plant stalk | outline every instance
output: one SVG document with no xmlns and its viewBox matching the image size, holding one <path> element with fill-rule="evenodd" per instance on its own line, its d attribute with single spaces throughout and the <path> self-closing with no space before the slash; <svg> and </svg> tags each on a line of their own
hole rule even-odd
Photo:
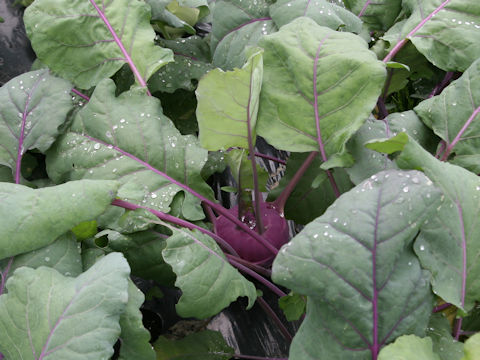
<svg viewBox="0 0 480 360">
<path fill-rule="evenodd" d="M 290 334 L 288 330 L 280 319 L 277 315 L 269 305 L 262 297 L 258 297 L 257 300 L 258 303 L 262 308 L 272 319 L 275 322 L 285 339 L 291 343 L 293 339 L 292 335 Z"/>
<path fill-rule="evenodd" d="M 82 93 L 74 88 L 72 88 L 71 91 L 72 92 L 78 96 L 82 98 L 88 102 L 90 99 L 91 98 L 86 95 Z"/>
</svg>

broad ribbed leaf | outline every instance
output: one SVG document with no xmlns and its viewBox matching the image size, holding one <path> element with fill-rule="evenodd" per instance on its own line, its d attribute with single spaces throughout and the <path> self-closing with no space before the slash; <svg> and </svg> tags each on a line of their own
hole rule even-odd
<svg viewBox="0 0 480 360">
<path fill-rule="evenodd" d="M 70 80 L 80 88 L 87 89 L 98 84 L 102 79 L 110 77 L 127 62 L 135 75 L 137 82 L 143 86 L 153 73 L 168 62 L 173 60 L 172 52 L 154 45 L 155 33 L 150 25 L 150 7 L 143 1 L 113 0 L 106 3 L 95 0 L 36 0 L 25 12 L 24 20 L 27 33 L 38 58 L 56 73 Z"/>
<path fill-rule="evenodd" d="M 430 274 L 421 269 L 418 260 L 412 250 L 411 245 L 424 219 L 435 210 L 440 201 L 440 193 L 421 172 L 388 170 L 377 174 L 341 196 L 323 215 L 307 225 L 301 232 L 282 248 L 273 265 L 273 278 L 276 282 L 308 297 L 306 318 L 295 338 L 290 351 L 290 359 L 318 359 L 324 354 L 328 354 L 330 358 L 364 360 L 375 358 L 381 347 L 404 334 L 424 335 L 434 300 L 428 282 Z"/>
<path fill-rule="evenodd" d="M 338 32 L 318 25 L 310 18 L 301 17 L 286 25 L 277 33 L 264 37 L 259 45 L 264 48 L 264 80 L 261 94 L 257 130 L 270 144 L 280 149 L 300 152 L 325 150 L 326 157 L 344 152 L 345 142 L 358 130 L 373 108 L 381 91 L 385 77 L 385 65 L 376 59 L 375 54 L 369 50 L 364 40 L 354 34 Z"/>
<path fill-rule="evenodd" d="M 199 127 L 199 139 L 202 146 L 209 150 L 225 150 L 231 147 L 249 148 L 248 137 L 250 132 L 253 143 L 255 145 L 256 131 L 255 132 L 259 101 L 259 96 L 262 84 L 263 72 L 262 52 L 257 50 L 249 59 L 242 69 L 226 72 L 219 69 L 212 70 L 204 77 L 200 81 L 196 92 L 198 104 L 196 113 Z"/>
<path fill-rule="evenodd" d="M 155 353 L 149 342 L 150 338 L 150 334 L 144 327 L 142 321 L 142 314 L 139 309 L 145 299 L 143 293 L 137 288 L 130 278 L 128 284 L 128 300 L 124 313 L 120 316 L 120 320 L 121 333 L 119 338 L 121 346 L 120 347 L 120 351 L 119 360 L 156 360 Z"/>
<path fill-rule="evenodd" d="M 393 343 L 383 349 L 382 350 L 379 355 L 378 360 L 441 360 L 438 354 L 434 353 L 431 338 L 420 338 L 414 335 L 406 335 L 400 337 Z"/>
<path fill-rule="evenodd" d="M 128 201 L 164 212 L 169 212 L 172 198 L 182 189 L 164 176 L 165 174 L 207 196 L 211 196 L 211 190 L 201 177 L 200 172 L 207 158 L 207 151 L 199 147 L 194 136 L 182 136 L 167 117 L 163 116 L 158 99 L 146 96 L 139 90 L 135 89 L 115 97 L 115 84 L 110 80 L 104 80 L 96 88 L 89 102 L 76 116 L 69 132 L 60 138 L 47 155 L 47 170 L 51 178 L 58 183 L 67 180 L 87 178 L 92 179 L 117 179 L 122 184 L 117 195 Z M 185 199 L 183 215 L 192 220 L 204 218 L 199 199 L 187 192 Z"/>
<path fill-rule="evenodd" d="M 175 285 L 182 290 L 182 295 L 176 307 L 177 313 L 183 317 L 194 317 L 203 319 L 217 314 L 240 296 L 248 296 L 248 308 L 252 307 L 256 298 L 256 290 L 254 285 L 248 281 L 234 268 L 228 262 L 224 254 L 213 239 L 197 231 L 192 231 L 185 229 L 172 229 L 175 233 L 167 239 L 167 246 L 163 253 L 164 260 L 173 267 L 173 271 L 178 275 Z"/>
<path fill-rule="evenodd" d="M 128 298 L 127 294 L 129 270 L 128 264 L 120 253 L 108 255 L 76 278 L 65 277 L 52 268 L 42 267 L 35 269 L 24 267 L 17 270 L 7 283 L 8 293 L 0 297 L 0 350 L 8 360 L 52 360 L 56 359 L 91 360 L 106 359 L 113 355 L 113 347 L 120 333 L 119 319 L 125 308 Z"/>
<path fill-rule="evenodd" d="M 347 8 L 351 10 L 354 14 L 358 15 L 370 31 L 381 30 L 385 31 L 390 28 L 394 23 L 401 10 L 402 0 L 345 0 L 343 1 Z"/>
<path fill-rule="evenodd" d="M 434 292 L 446 301 L 468 311 L 473 306 L 474 302 L 480 300 L 480 263 L 478 259 L 480 252 L 480 193 L 480 180 L 478 176 L 460 167 L 437 160 L 414 141 L 410 139 L 397 161 L 398 167 L 421 169 L 443 191 L 445 198 L 445 204 L 438 208 L 423 226 L 415 244 L 415 251 L 419 258 L 423 267 L 431 271 L 433 277 L 432 284 Z"/>
<path fill-rule="evenodd" d="M 45 266 L 50 267 L 56 270 L 60 273 L 66 276 L 76 277 L 83 271 L 80 253 L 80 244 L 72 233 L 70 232 L 62 235 L 53 243 L 42 248 L 25 253 L 8 259 L 0 260 L 0 273 L 4 282 L 11 276 L 16 269 L 25 266 L 32 268 L 37 268 L 41 266 Z M 4 289 L 0 289 L 1 294 Z"/>
<path fill-rule="evenodd" d="M 452 152 L 457 155 L 456 159 L 463 165 L 467 160 L 469 163 L 468 169 L 477 173 L 480 172 L 480 156 L 478 155 L 480 146 L 480 125 L 478 120 L 480 120 L 480 59 L 473 63 L 459 79 L 453 82 L 437 96 L 422 102 L 414 109 L 419 115 L 427 126 L 433 129 L 436 134 L 446 142 L 446 146 L 444 160 Z"/>
<path fill-rule="evenodd" d="M 2 235 L 0 239 L 0 259 L 23 253 L 41 248 L 51 243 L 60 236 L 81 222 L 94 219 L 104 212 L 114 198 L 118 185 L 115 181 L 89 181 L 73 181 L 65 184 L 34 190 L 25 186 L 8 183 L 0 183 L 0 197 L 2 206 L 0 206 L 0 227 Z"/>
<path fill-rule="evenodd" d="M 16 77 L 0 88 L 0 145 L 0 164 L 5 165 L 11 168 L 17 183 L 21 180 L 20 170 L 22 157 L 27 150 L 35 149 L 44 152 L 49 148 L 59 134 L 59 127 L 65 122 L 67 114 L 72 109 L 72 103 L 70 95 L 71 84 L 65 80 L 52 76 L 47 69 L 25 73 Z"/>
<path fill-rule="evenodd" d="M 311 18 L 318 24 L 322 26 L 328 27 L 334 30 L 339 30 L 357 33 L 360 33 L 362 29 L 362 22 L 359 18 L 343 7 L 330 3 L 325 0 L 318 0 L 313 2 L 308 0 L 279 0 L 270 7 L 270 14 L 275 23 L 279 28 L 287 24 L 296 18 L 303 16 Z"/>
<path fill-rule="evenodd" d="M 409 38 L 418 50 L 434 65 L 446 71 L 465 71 L 474 61 L 480 57 L 480 3 L 476 0 L 424 0 L 420 1 L 414 0 L 403 0 L 403 6 L 410 15 L 407 20 L 391 30 L 393 35 L 400 30 L 400 34 L 394 39 L 388 36 L 392 46 L 412 32 L 417 26 L 421 25 Z M 434 11 L 434 16 L 430 16 Z"/>
<path fill-rule="evenodd" d="M 259 0 L 254 2 L 238 0 L 224 0 L 217 1 L 213 13 L 213 19 L 211 45 L 213 56 L 213 66 L 228 70 L 242 67 L 247 59 L 246 52 L 247 48 L 254 47 L 263 36 L 275 32 L 277 29 L 268 12 L 268 2 L 264 0 Z"/>
</svg>

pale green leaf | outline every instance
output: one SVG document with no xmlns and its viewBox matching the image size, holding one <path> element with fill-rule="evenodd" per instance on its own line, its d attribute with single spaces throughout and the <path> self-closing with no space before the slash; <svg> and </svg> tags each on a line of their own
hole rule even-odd
<svg viewBox="0 0 480 360">
<path fill-rule="evenodd" d="M 196 113 L 199 126 L 199 139 L 202 146 L 209 150 L 225 150 L 231 147 L 249 148 L 248 138 L 249 132 L 254 145 L 256 134 L 256 125 L 259 102 L 259 96 L 262 84 L 263 72 L 262 52 L 257 50 L 249 59 L 242 69 L 237 69 L 227 72 L 217 69 L 211 71 L 200 80 L 196 93 L 198 104 Z"/>
<path fill-rule="evenodd" d="M 97 181 L 86 180 L 82 181 L 73 181 L 65 184 L 34 190 L 25 186 L 8 183 L 0 183 L 0 197 L 2 205 L 0 209 L 0 226 L 2 233 L 0 240 L 0 259 L 23 253 L 41 248 L 51 243 L 60 236 L 81 222 L 93 219 L 102 214 L 114 198 L 118 186 L 117 182 L 101 180 Z"/>
<path fill-rule="evenodd" d="M 161 48 L 154 44 L 155 33 L 150 25 L 150 8 L 144 1 L 114 0 L 104 4 L 98 1 L 68 0 L 36 0 L 25 12 L 24 20 L 27 33 L 38 58 L 55 72 L 74 83 L 80 88 L 87 89 L 98 84 L 102 79 L 110 77 L 126 63 L 138 72 L 136 82 L 147 81 L 154 72 L 174 58 L 170 50 Z"/>
<path fill-rule="evenodd" d="M 273 264 L 273 280 L 281 285 L 308 296 L 306 318 L 294 339 L 290 352 L 290 359 L 319 359 L 323 353 L 334 359 L 372 359 L 382 346 L 405 334 L 424 335 L 433 305 L 433 298 L 428 282 L 430 274 L 422 269 L 411 247 L 422 223 L 439 204 L 441 194 L 421 172 L 389 170 L 377 174 L 341 196 L 324 214 L 307 225 L 303 230 L 281 249 Z"/>
<path fill-rule="evenodd" d="M 420 338 L 414 335 L 405 335 L 397 338 L 395 342 L 382 349 L 377 360 L 441 360 L 437 353 L 433 353 L 432 340 L 429 338 Z"/>
<path fill-rule="evenodd" d="M 24 267 L 17 270 L 7 283 L 8 294 L 0 296 L 0 330 L 3 335 L 0 338 L 0 352 L 9 360 L 43 359 L 48 360 L 64 359 L 77 360 L 97 360 L 103 358 L 110 358 L 113 354 L 113 347 L 120 333 L 119 319 L 125 308 L 128 298 L 127 294 L 129 270 L 128 264 L 120 253 L 108 255 L 100 260 L 87 271 L 81 274 L 77 278 L 65 277 L 52 268 L 42 267 L 35 269 Z"/>
<path fill-rule="evenodd" d="M 25 73 L 16 77 L 5 84 L 0 89 L 0 145 L 0 164 L 10 167 L 15 175 L 22 158 L 27 150 L 36 149 L 44 153 L 51 145 L 60 133 L 59 129 L 66 119 L 67 114 L 73 106 L 70 94 L 71 85 L 68 81 L 52 76 L 47 69 Z"/>
<path fill-rule="evenodd" d="M 175 285 L 182 290 L 182 295 L 176 307 L 178 314 L 183 317 L 194 317 L 203 319 L 217 314 L 240 296 L 248 296 L 248 308 L 252 307 L 256 298 L 256 290 L 254 284 L 248 281 L 234 268 L 228 262 L 220 248 L 212 238 L 197 231 L 192 231 L 185 229 L 171 229 L 175 233 L 167 239 L 167 246 L 163 253 L 163 258 L 173 269 L 177 276 Z"/>
<path fill-rule="evenodd" d="M 291 291 L 288 295 L 284 296 L 279 299 L 279 306 L 283 311 L 287 320 L 292 321 L 298 320 L 305 313 L 306 305 L 306 299 L 302 295 L 292 292 Z"/>
<path fill-rule="evenodd" d="M 260 100 L 257 129 L 258 134 L 262 136 L 272 145 L 279 149 L 298 152 L 317 151 L 323 146 L 327 157 L 344 153 L 346 142 L 364 122 L 374 107 L 382 88 L 386 73 L 384 64 L 376 59 L 375 54 L 369 50 L 364 40 L 354 34 L 338 32 L 318 25 L 309 18 L 301 17 L 286 25 L 278 32 L 263 38 L 259 44 L 264 50 L 264 78 Z"/>
<path fill-rule="evenodd" d="M 465 356 L 461 359 L 464 360 L 477 360 L 480 356 L 480 333 L 477 333 L 468 339 L 465 343 Z"/>
<path fill-rule="evenodd" d="M 396 135 L 390 138 L 386 139 L 373 139 L 367 142 L 365 145 L 366 148 L 379 152 L 387 154 L 392 154 L 395 152 L 401 151 L 404 147 L 408 140 L 409 139 L 407 133 L 401 132 Z"/>
</svg>

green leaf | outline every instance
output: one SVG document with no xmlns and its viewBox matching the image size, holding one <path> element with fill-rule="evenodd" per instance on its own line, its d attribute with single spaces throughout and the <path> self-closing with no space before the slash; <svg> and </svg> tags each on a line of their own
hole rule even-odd
<svg viewBox="0 0 480 360">
<path fill-rule="evenodd" d="M 294 321 L 299 319 L 305 313 L 306 305 L 306 300 L 299 294 L 292 292 L 291 291 L 288 295 L 284 296 L 279 299 L 279 306 L 283 311 L 285 316 L 288 321 Z"/>
<path fill-rule="evenodd" d="M 24 73 L 12 79 L 0 88 L 0 136 L 0 164 L 11 168 L 14 176 L 21 161 L 27 150 L 36 149 L 43 153 L 49 148 L 59 134 L 61 125 L 65 122 L 67 114 L 73 108 L 70 94 L 71 84 L 65 80 L 52 76 L 47 69 Z M 17 182 L 21 179 L 18 173 Z"/>
<path fill-rule="evenodd" d="M 415 243 L 415 251 L 423 266 L 432 273 L 432 286 L 435 293 L 447 302 L 467 311 L 473 306 L 474 302 L 480 300 L 480 285 L 477 280 L 480 275 L 480 264 L 477 259 L 480 253 L 480 244 L 477 240 L 480 236 L 480 224 L 477 219 L 480 211 L 480 180 L 478 176 L 460 167 L 437 160 L 411 138 L 396 161 L 400 168 L 408 168 L 421 169 L 442 191 L 446 201 L 432 214 L 424 225 Z M 429 196 L 430 191 L 424 195 Z"/>
<path fill-rule="evenodd" d="M 61 137 L 47 155 L 47 170 L 51 178 L 58 183 L 67 180 L 87 178 L 94 179 L 118 179 L 121 185 L 117 196 L 133 203 L 169 213 L 171 200 L 182 189 L 163 176 L 162 173 L 208 197 L 212 197 L 212 190 L 201 178 L 200 172 L 207 158 L 207 151 L 199 146 L 194 136 L 182 136 L 167 117 L 163 116 L 158 99 L 146 96 L 136 89 L 123 93 L 119 97 L 115 97 L 115 84 L 110 80 L 104 80 L 96 88 L 88 104 L 75 116 L 70 132 Z M 199 199 L 188 192 L 185 197 L 183 215 L 190 220 L 198 220 L 204 218 Z"/>
<path fill-rule="evenodd" d="M 3 335 L 0 339 L 0 351 L 8 360 L 33 359 L 68 359 L 97 360 L 101 358 L 108 358 L 113 355 L 113 347 L 120 333 L 119 319 L 125 308 L 128 298 L 127 294 L 129 270 L 127 263 L 120 253 L 108 255 L 76 278 L 65 277 L 52 268 L 42 267 L 35 269 L 24 267 L 17 270 L 7 283 L 8 294 L 0 296 L 0 330 Z"/>
<path fill-rule="evenodd" d="M 293 20 L 299 17 L 305 16 L 310 18 L 318 24 L 329 28 L 333 30 L 337 30 L 341 28 L 341 31 L 353 32 L 359 34 L 362 30 L 362 21 L 356 16 L 344 8 L 338 5 L 330 3 L 325 0 L 318 0 L 314 2 L 306 0 L 279 0 L 270 7 L 270 14 L 275 23 L 279 28 L 289 23 Z"/>
<path fill-rule="evenodd" d="M 251 161 L 248 156 L 246 151 L 241 149 L 233 149 L 227 153 L 226 158 L 227 163 L 230 169 L 232 175 L 235 180 L 242 190 L 248 189 L 249 190 L 254 190 L 253 175 Z M 258 179 L 259 188 L 261 192 L 265 192 L 267 183 L 269 176 L 265 169 L 264 169 L 258 164 L 256 164 Z"/>
<path fill-rule="evenodd" d="M 226 360 L 230 359 L 234 351 L 231 347 L 229 347 L 219 332 L 207 330 L 191 334 L 180 340 L 172 341 L 161 335 L 154 345 L 157 355 L 157 359 L 168 360 L 180 360 L 184 359 L 199 360 Z"/>
<path fill-rule="evenodd" d="M 228 262 L 225 256 L 213 239 L 197 231 L 190 231 L 186 229 L 171 229 L 175 233 L 167 239 L 167 246 L 163 253 L 163 258 L 173 269 L 177 276 L 175 285 L 182 290 L 182 295 L 176 307 L 177 313 L 183 317 L 195 317 L 201 319 L 215 315 L 240 296 L 248 296 L 248 309 L 252 307 L 256 298 L 256 290 L 254 285 L 248 281 L 234 268 Z"/>
<path fill-rule="evenodd" d="M 397 338 L 395 342 L 382 349 L 377 360 L 441 360 L 437 353 L 433 353 L 432 342 L 431 338 L 420 338 L 414 335 L 405 335 Z"/>
<path fill-rule="evenodd" d="M 225 150 L 231 147 L 249 148 L 248 137 L 249 133 L 254 144 L 256 136 L 256 125 L 259 102 L 259 96 L 262 84 L 263 70 L 262 51 L 256 51 L 248 60 L 242 69 L 237 69 L 227 72 L 217 69 L 211 71 L 200 80 L 196 93 L 198 104 L 196 113 L 199 126 L 199 139 L 202 146 L 209 150 Z"/>
<path fill-rule="evenodd" d="M 318 25 L 312 19 L 301 17 L 286 25 L 277 33 L 264 37 L 259 44 L 264 48 L 264 78 L 260 101 L 257 129 L 258 134 L 262 136 L 272 145 L 279 149 L 298 152 L 317 151 L 324 147 L 327 158 L 335 154 L 342 154 L 345 150 L 345 143 L 360 127 L 373 109 L 383 86 L 386 71 L 383 63 L 376 60 L 375 54 L 369 50 L 364 40 L 354 34 L 337 32 Z M 316 131 L 319 123 L 320 133 Z"/>
<path fill-rule="evenodd" d="M 420 2 L 416 0 L 404 0 L 402 5 L 410 17 L 400 25 L 400 35 L 390 43 L 392 47 L 422 22 L 424 23 L 409 39 L 426 58 L 437 67 L 446 71 L 465 71 L 474 61 L 480 57 L 480 3 L 476 0 L 469 0 L 451 1 L 446 4 L 441 11 L 437 12 L 434 17 L 426 19 L 433 11 L 446 3 L 442 0 L 425 0 Z"/>
<path fill-rule="evenodd" d="M 408 140 L 408 136 L 405 132 L 401 132 L 398 134 L 388 139 L 383 140 L 381 139 L 374 139 L 369 141 L 364 145 L 369 149 L 374 150 L 378 152 L 389 154 L 393 154 L 395 152 L 401 151 L 404 147 Z"/>
<path fill-rule="evenodd" d="M 24 266 L 36 269 L 41 266 L 45 266 L 50 267 L 56 270 L 60 273 L 66 276 L 76 277 L 83 271 L 80 253 L 80 243 L 78 243 L 71 232 L 62 235 L 51 244 L 39 249 L 16 256 L 8 259 L 0 260 L 0 265 L 3 281 L 9 278 L 17 268 Z"/>
<path fill-rule="evenodd" d="M 91 220 L 93 221 L 89 221 L 83 222 L 71 229 L 72 231 L 75 235 L 80 241 L 93 237 L 98 232 L 97 229 L 97 221 L 95 220 Z"/>
<path fill-rule="evenodd" d="M 206 73 L 212 69 L 210 49 L 205 39 L 197 36 L 173 40 L 164 40 L 161 42 L 162 46 L 170 48 L 174 53 L 174 61 L 163 67 L 151 77 L 148 83 L 152 93 L 159 91 L 171 93 L 178 89 L 183 89 L 191 91 L 195 90 L 197 81 Z"/>
<path fill-rule="evenodd" d="M 374 2 L 367 2 L 363 0 L 345 0 L 343 1 L 347 8 L 351 10 L 353 13 L 358 15 L 370 31 L 380 30 L 380 31 L 389 29 L 394 23 L 401 10 L 402 0 L 377 0 Z"/>
<path fill-rule="evenodd" d="M 387 68 L 398 69 L 402 69 L 406 70 L 410 72 L 410 67 L 407 65 L 402 63 L 391 61 L 387 61 L 386 64 Z"/>
<path fill-rule="evenodd" d="M 321 161 L 319 156 L 317 156 L 302 177 L 288 198 L 284 209 L 286 218 L 294 221 L 299 224 L 306 224 L 323 214 L 326 209 L 335 201 L 336 197 L 334 193 L 325 171 L 320 169 Z M 272 201 L 278 197 L 294 176 L 309 154 L 296 153 L 292 153 L 287 162 L 287 169 L 278 186 L 273 189 L 269 194 L 268 201 Z M 338 168 L 333 171 L 333 175 L 341 193 L 345 192 L 351 189 L 352 185 L 344 169 Z"/>
<path fill-rule="evenodd" d="M 480 333 L 477 333 L 468 339 L 465 343 L 465 356 L 461 359 L 464 360 L 477 360 L 480 355 Z"/>
<path fill-rule="evenodd" d="M 102 5 L 94 1 L 72 0 L 37 0 L 25 10 L 24 20 L 27 33 L 38 58 L 56 73 L 69 80 L 82 89 L 87 89 L 98 84 L 102 79 L 110 77 L 128 62 L 133 72 L 137 71 L 136 80 L 140 84 L 148 80 L 153 73 L 168 62 L 174 60 L 171 50 L 160 48 L 154 44 L 155 33 L 150 25 L 150 8 L 144 1 L 114 0 Z"/>
<path fill-rule="evenodd" d="M 130 360 L 134 359 L 139 360 L 155 360 L 156 358 L 154 350 L 149 342 L 150 338 L 150 334 L 144 327 L 142 321 L 142 314 L 139 310 L 145 299 L 143 293 L 137 288 L 130 278 L 128 281 L 128 301 L 125 310 L 120 317 L 120 321 L 121 333 L 119 339 L 121 343 L 119 360 Z"/>
<path fill-rule="evenodd" d="M 301 232 L 282 248 L 273 264 L 273 280 L 281 285 L 308 296 L 306 317 L 291 346 L 290 359 L 317 359 L 323 354 L 329 354 L 330 358 L 363 360 L 373 358 L 382 346 L 405 334 L 423 335 L 431 313 L 433 299 L 428 281 L 430 276 L 427 271 L 422 270 L 411 246 L 423 221 L 433 212 L 440 202 L 440 192 L 433 187 L 431 181 L 420 172 L 389 170 L 377 174 L 341 196 L 323 215 L 307 225 Z"/>
<path fill-rule="evenodd" d="M 464 354 L 463 347 L 463 343 L 456 341 L 452 336 L 452 330 L 448 319 L 443 316 L 443 314 L 436 313 L 432 315 L 427 330 L 427 335 L 432 339 L 434 352 L 438 354 L 441 360 L 460 360 Z"/>
<path fill-rule="evenodd" d="M 25 186 L 8 183 L 0 183 L 0 196 L 2 204 L 0 208 L 0 226 L 2 233 L 0 240 L 0 259 L 38 249 L 51 243 L 60 236 L 81 222 L 93 219 L 102 214 L 114 198 L 118 185 L 115 181 L 97 181 L 86 180 L 82 181 L 74 181 L 61 185 L 34 190 Z"/>
<path fill-rule="evenodd" d="M 478 138 L 480 134 L 480 126 L 478 121 L 480 117 L 480 59 L 477 59 L 460 78 L 453 82 L 438 95 L 422 102 L 414 109 L 428 127 L 432 128 L 435 133 L 446 142 L 447 156 L 451 151 L 460 156 L 477 156 L 480 145 L 480 141 Z M 473 166 L 469 166 L 469 169 L 476 172 L 480 169 L 480 164 L 478 163 Z"/>
</svg>

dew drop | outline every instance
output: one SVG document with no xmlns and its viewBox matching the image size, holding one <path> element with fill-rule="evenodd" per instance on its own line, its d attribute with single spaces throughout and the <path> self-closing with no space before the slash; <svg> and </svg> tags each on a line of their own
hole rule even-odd
<svg viewBox="0 0 480 360">
<path fill-rule="evenodd" d="M 126 120 L 123 118 L 121 120 L 120 118 L 120 123 L 125 123 Z"/>
<path fill-rule="evenodd" d="M 43 259 L 47 262 L 51 261 L 50 260 L 50 257 L 46 257 Z"/>
<path fill-rule="evenodd" d="M 100 149 L 100 144 L 99 143 L 95 143 L 94 145 L 94 149 L 96 150 Z"/>
<path fill-rule="evenodd" d="M 406 193 L 409 191 L 409 188 L 406 186 L 401 190 Z"/>
<path fill-rule="evenodd" d="M 420 251 L 424 251 L 425 249 L 424 245 L 421 245 L 420 247 Z"/>
<path fill-rule="evenodd" d="M 333 221 L 335 223 L 339 222 L 338 221 L 338 218 L 334 218 Z"/>
<path fill-rule="evenodd" d="M 109 131 L 107 131 L 105 135 L 107 136 L 105 137 L 111 138 L 112 136 L 111 132 Z"/>
<path fill-rule="evenodd" d="M 157 198 L 157 194 L 153 193 L 152 192 L 151 196 L 153 199 Z"/>
<path fill-rule="evenodd" d="M 313 237 L 314 238 L 318 238 L 318 234 L 314 234 Z"/>
<path fill-rule="evenodd" d="M 418 178 L 417 177 L 413 177 L 412 180 L 413 183 L 418 184 L 420 182 Z"/>
</svg>

